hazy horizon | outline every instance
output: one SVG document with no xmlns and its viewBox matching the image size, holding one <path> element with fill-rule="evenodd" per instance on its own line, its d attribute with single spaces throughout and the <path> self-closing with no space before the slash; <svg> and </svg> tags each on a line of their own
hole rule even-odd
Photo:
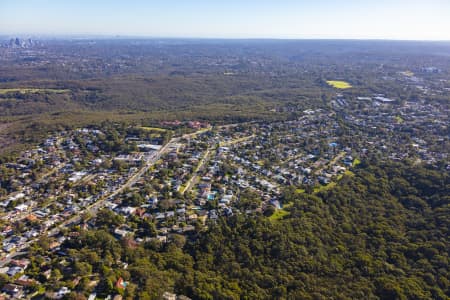
<svg viewBox="0 0 450 300">
<path fill-rule="evenodd" d="M 213 40 L 221 41 L 336 41 L 349 42 L 353 41 L 382 42 L 401 42 L 450 43 L 450 39 L 417 39 L 383 38 L 349 38 L 305 37 L 286 38 L 264 37 L 210 37 L 188 36 L 173 36 L 129 35 L 99 34 L 53 34 L 31 33 L 22 32 L 16 33 L 0 33 L 0 38 L 11 39 L 11 38 L 28 39 L 28 38 L 44 40 L 86 40 L 90 39 L 97 40 L 182 40 L 215 41 Z"/>
<path fill-rule="evenodd" d="M 328 0 L 320 0 L 313 3 L 302 1 L 285 0 L 274 3 L 268 0 L 257 1 L 253 0 L 242 1 L 232 0 L 224 3 L 202 0 L 180 1 L 175 0 L 161 1 L 145 1 L 137 0 L 124 2 L 115 0 L 111 1 L 102 0 L 93 2 L 88 0 L 70 1 L 35 0 L 24 2 L 7 0 L 0 2 L 0 35 L 9 35 L 47 36 L 52 37 L 62 36 L 99 37 L 171 38 L 226 39 L 328 39 L 363 40 L 419 40 L 450 41 L 450 2 L 442 0 L 418 1 L 395 0 L 391 1 L 384 0 L 359 2 L 355 0 L 349 0 L 344 3 Z"/>
</svg>

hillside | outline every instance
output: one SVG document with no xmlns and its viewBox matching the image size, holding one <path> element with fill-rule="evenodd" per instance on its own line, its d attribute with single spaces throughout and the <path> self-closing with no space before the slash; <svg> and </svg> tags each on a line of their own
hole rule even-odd
<svg viewBox="0 0 450 300">
<path fill-rule="evenodd" d="M 294 201 L 287 216 L 275 222 L 264 216 L 248 218 L 241 215 L 221 220 L 191 242 L 181 238 L 168 245 L 149 243 L 142 246 L 132 246 L 115 242 L 105 250 L 103 244 L 115 239 L 104 231 L 82 232 L 79 240 L 67 243 L 72 257 L 92 265 L 92 271 L 100 273 L 102 290 L 105 295 L 112 291 L 111 284 L 121 277 L 133 283 L 124 293 L 143 299 L 150 296 L 155 297 L 168 290 L 197 299 L 271 299 L 276 298 L 299 299 L 446 299 L 450 296 L 449 285 L 448 253 L 449 205 L 448 191 L 450 182 L 448 172 L 398 164 L 392 165 L 363 165 L 355 171 L 355 175 L 343 178 L 340 185 L 323 193 L 295 196 L 290 193 L 285 193 L 286 201 Z M 130 265 L 126 270 L 121 270 L 94 263 L 88 253 L 98 253 L 99 257 L 108 261 L 114 256 Z M 73 276 L 68 274 L 65 281 Z"/>
</svg>

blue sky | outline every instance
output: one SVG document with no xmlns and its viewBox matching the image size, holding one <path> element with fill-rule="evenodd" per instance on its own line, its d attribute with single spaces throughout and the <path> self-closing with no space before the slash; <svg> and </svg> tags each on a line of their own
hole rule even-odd
<svg viewBox="0 0 450 300">
<path fill-rule="evenodd" d="M 60 35 L 64 34 L 121 35 L 159 37 L 243 38 L 364 38 L 450 40 L 450 0 L 268 0 L 98 0 L 0 0 L 0 34 L 39 34 Z"/>
</svg>

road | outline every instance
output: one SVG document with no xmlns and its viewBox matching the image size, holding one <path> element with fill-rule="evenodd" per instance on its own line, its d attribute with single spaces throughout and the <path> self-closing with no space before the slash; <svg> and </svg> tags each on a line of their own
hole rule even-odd
<svg viewBox="0 0 450 300">
<path fill-rule="evenodd" d="M 0 268 L 2 268 L 10 263 L 13 258 L 24 255 L 28 252 L 21 251 L 17 251 L 17 252 L 12 253 L 5 256 L 1 258 L 0 263 Z"/>
<path fill-rule="evenodd" d="M 13 212 L 4 213 L 0 214 L 0 219 L 5 220 L 6 220 L 11 223 L 15 222 L 20 221 L 26 217 L 31 213 L 34 208 L 34 207 L 29 206 L 26 211 L 21 212 L 16 214 L 13 214 Z M 39 176 L 38 180 L 36 181 L 38 184 L 42 183 L 50 176 L 54 174 L 67 165 L 65 164 L 67 163 L 61 163 L 57 166 L 52 168 L 53 169 L 44 174 Z M 62 138 L 58 138 L 56 145 L 57 149 L 61 148 Z M 58 153 L 66 159 L 66 157 L 64 152 L 60 150 L 58 150 Z M 16 192 L 16 193 L 8 195 L 8 197 L 14 196 L 22 192 Z"/>
<path fill-rule="evenodd" d="M 345 153 L 344 151 L 340 153 L 335 157 L 327 164 L 326 164 L 315 171 L 314 174 L 317 175 L 321 173 L 324 169 L 330 166 L 331 166 L 335 165 L 337 161 L 341 160 L 345 156 L 346 152 Z"/>
<path fill-rule="evenodd" d="M 188 180 L 184 188 L 181 192 L 183 194 L 189 191 L 195 184 L 200 171 L 202 170 L 206 162 L 209 162 L 211 151 L 211 150 L 212 149 L 208 148 L 205 153 L 205 154 L 202 159 L 199 163 L 191 178 Z"/>
<path fill-rule="evenodd" d="M 252 136 L 248 136 L 240 138 L 230 141 L 225 142 L 221 142 L 219 145 L 222 147 L 225 147 L 240 143 L 255 138 L 255 135 L 250 135 Z"/>
<path fill-rule="evenodd" d="M 82 214 L 88 213 L 94 217 L 100 209 L 104 207 L 106 200 L 110 198 L 113 198 L 124 191 L 124 190 L 132 187 L 150 168 L 152 166 L 160 159 L 162 155 L 166 154 L 170 148 L 176 144 L 179 140 L 179 138 L 173 138 L 165 145 L 154 155 L 148 159 L 143 167 L 127 180 L 127 182 L 99 200 L 78 213 L 76 215 L 60 224 L 56 227 L 47 232 L 48 236 L 52 236 L 56 235 L 60 232 L 61 228 L 65 227 L 71 224 L 76 224 L 80 222 Z"/>
<path fill-rule="evenodd" d="M 184 139 L 192 138 L 195 137 L 200 134 L 210 131 L 213 127 L 211 125 L 210 127 L 202 129 L 192 133 L 188 134 L 185 134 L 181 137 Z"/>
<path fill-rule="evenodd" d="M 209 162 L 212 152 L 211 147 L 209 147 L 205 153 L 205 154 L 202 159 L 199 163 L 191 178 L 188 180 L 184 188 L 180 193 L 184 194 L 190 190 L 195 184 L 197 182 L 197 178 L 200 172 L 203 168 L 205 164 L 205 163 Z M 219 143 L 220 146 L 229 146 L 242 142 L 247 141 L 255 137 L 255 135 L 250 135 L 252 136 L 248 136 L 236 139 L 231 141 L 223 142 Z"/>
<path fill-rule="evenodd" d="M 48 171 L 48 172 L 40 176 L 39 181 L 41 182 L 51 175 L 52 175 L 61 169 L 66 166 L 66 163 L 61 163 L 56 167 L 52 168 L 52 170 Z M 61 145 L 63 140 L 60 136 L 56 141 L 55 145 L 56 149 L 59 149 L 57 151 L 65 161 L 67 160 L 66 154 L 65 152 L 61 150 Z"/>
<path fill-rule="evenodd" d="M 125 189 L 130 188 L 137 183 L 140 179 L 161 157 L 169 152 L 172 147 L 175 147 L 178 142 L 183 138 L 188 138 L 193 137 L 201 133 L 211 130 L 211 128 L 209 128 L 179 137 L 173 138 L 146 161 L 143 167 L 141 168 L 134 174 L 122 185 L 110 193 L 104 196 L 96 202 L 79 212 L 74 216 L 66 220 L 59 224 L 54 228 L 50 230 L 42 232 L 40 236 L 29 240 L 24 244 L 16 249 L 16 252 L 4 255 L 0 258 L 0 267 L 7 265 L 13 258 L 28 253 L 22 250 L 27 248 L 32 244 L 39 240 L 42 235 L 54 236 L 58 234 L 63 228 L 80 222 L 82 217 L 85 213 L 89 213 L 94 217 L 100 209 L 104 207 L 107 200 L 116 196 L 124 191 Z M 45 175 L 48 176 L 52 174 L 50 173 Z"/>
</svg>

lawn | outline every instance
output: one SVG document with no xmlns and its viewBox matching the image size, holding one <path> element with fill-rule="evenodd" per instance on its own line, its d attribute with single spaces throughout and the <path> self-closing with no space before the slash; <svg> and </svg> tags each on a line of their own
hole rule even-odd
<svg viewBox="0 0 450 300">
<path fill-rule="evenodd" d="M 49 89 L 31 88 L 12 88 L 8 89 L 0 89 L 0 95 L 4 95 L 10 93 L 32 94 L 42 93 L 46 93 L 61 94 L 70 92 L 70 90 L 66 89 Z"/>
<path fill-rule="evenodd" d="M 162 132 L 166 132 L 167 130 L 162 128 L 152 127 L 148 127 L 142 126 L 138 128 L 141 129 L 148 131 Z"/>
<path fill-rule="evenodd" d="M 330 189 L 334 188 L 336 186 L 336 182 L 331 182 L 326 185 L 319 185 L 314 187 L 313 192 L 313 193 L 317 193 Z"/>
<path fill-rule="evenodd" d="M 344 175 L 349 176 L 354 176 L 354 173 L 352 171 L 348 170 L 347 169 L 344 173 L 337 176 L 337 181 L 339 181 Z"/>
<path fill-rule="evenodd" d="M 333 87 L 339 89 L 345 89 L 352 88 L 351 84 L 347 82 L 343 81 L 334 81 L 330 80 L 332 81 L 327 81 L 328 84 Z"/>
<path fill-rule="evenodd" d="M 356 158 L 355 158 L 352 165 L 354 167 L 358 166 L 361 162 L 360 159 Z"/>
<path fill-rule="evenodd" d="M 348 170 L 347 169 L 344 173 L 337 176 L 336 181 L 333 181 L 329 183 L 326 185 L 319 185 L 314 187 L 313 192 L 316 193 L 334 188 L 337 184 L 337 182 L 343 178 L 345 176 L 350 176 L 350 177 L 354 176 L 354 173 L 352 171 Z M 353 166 L 355 166 L 361 162 L 357 159 L 355 159 L 354 163 L 353 161 Z"/>
<path fill-rule="evenodd" d="M 290 214 L 290 212 L 285 209 L 290 207 L 294 204 L 291 202 L 291 203 L 284 204 L 282 209 L 278 209 L 268 218 L 272 221 L 277 221 L 282 219 L 286 216 Z"/>
</svg>

